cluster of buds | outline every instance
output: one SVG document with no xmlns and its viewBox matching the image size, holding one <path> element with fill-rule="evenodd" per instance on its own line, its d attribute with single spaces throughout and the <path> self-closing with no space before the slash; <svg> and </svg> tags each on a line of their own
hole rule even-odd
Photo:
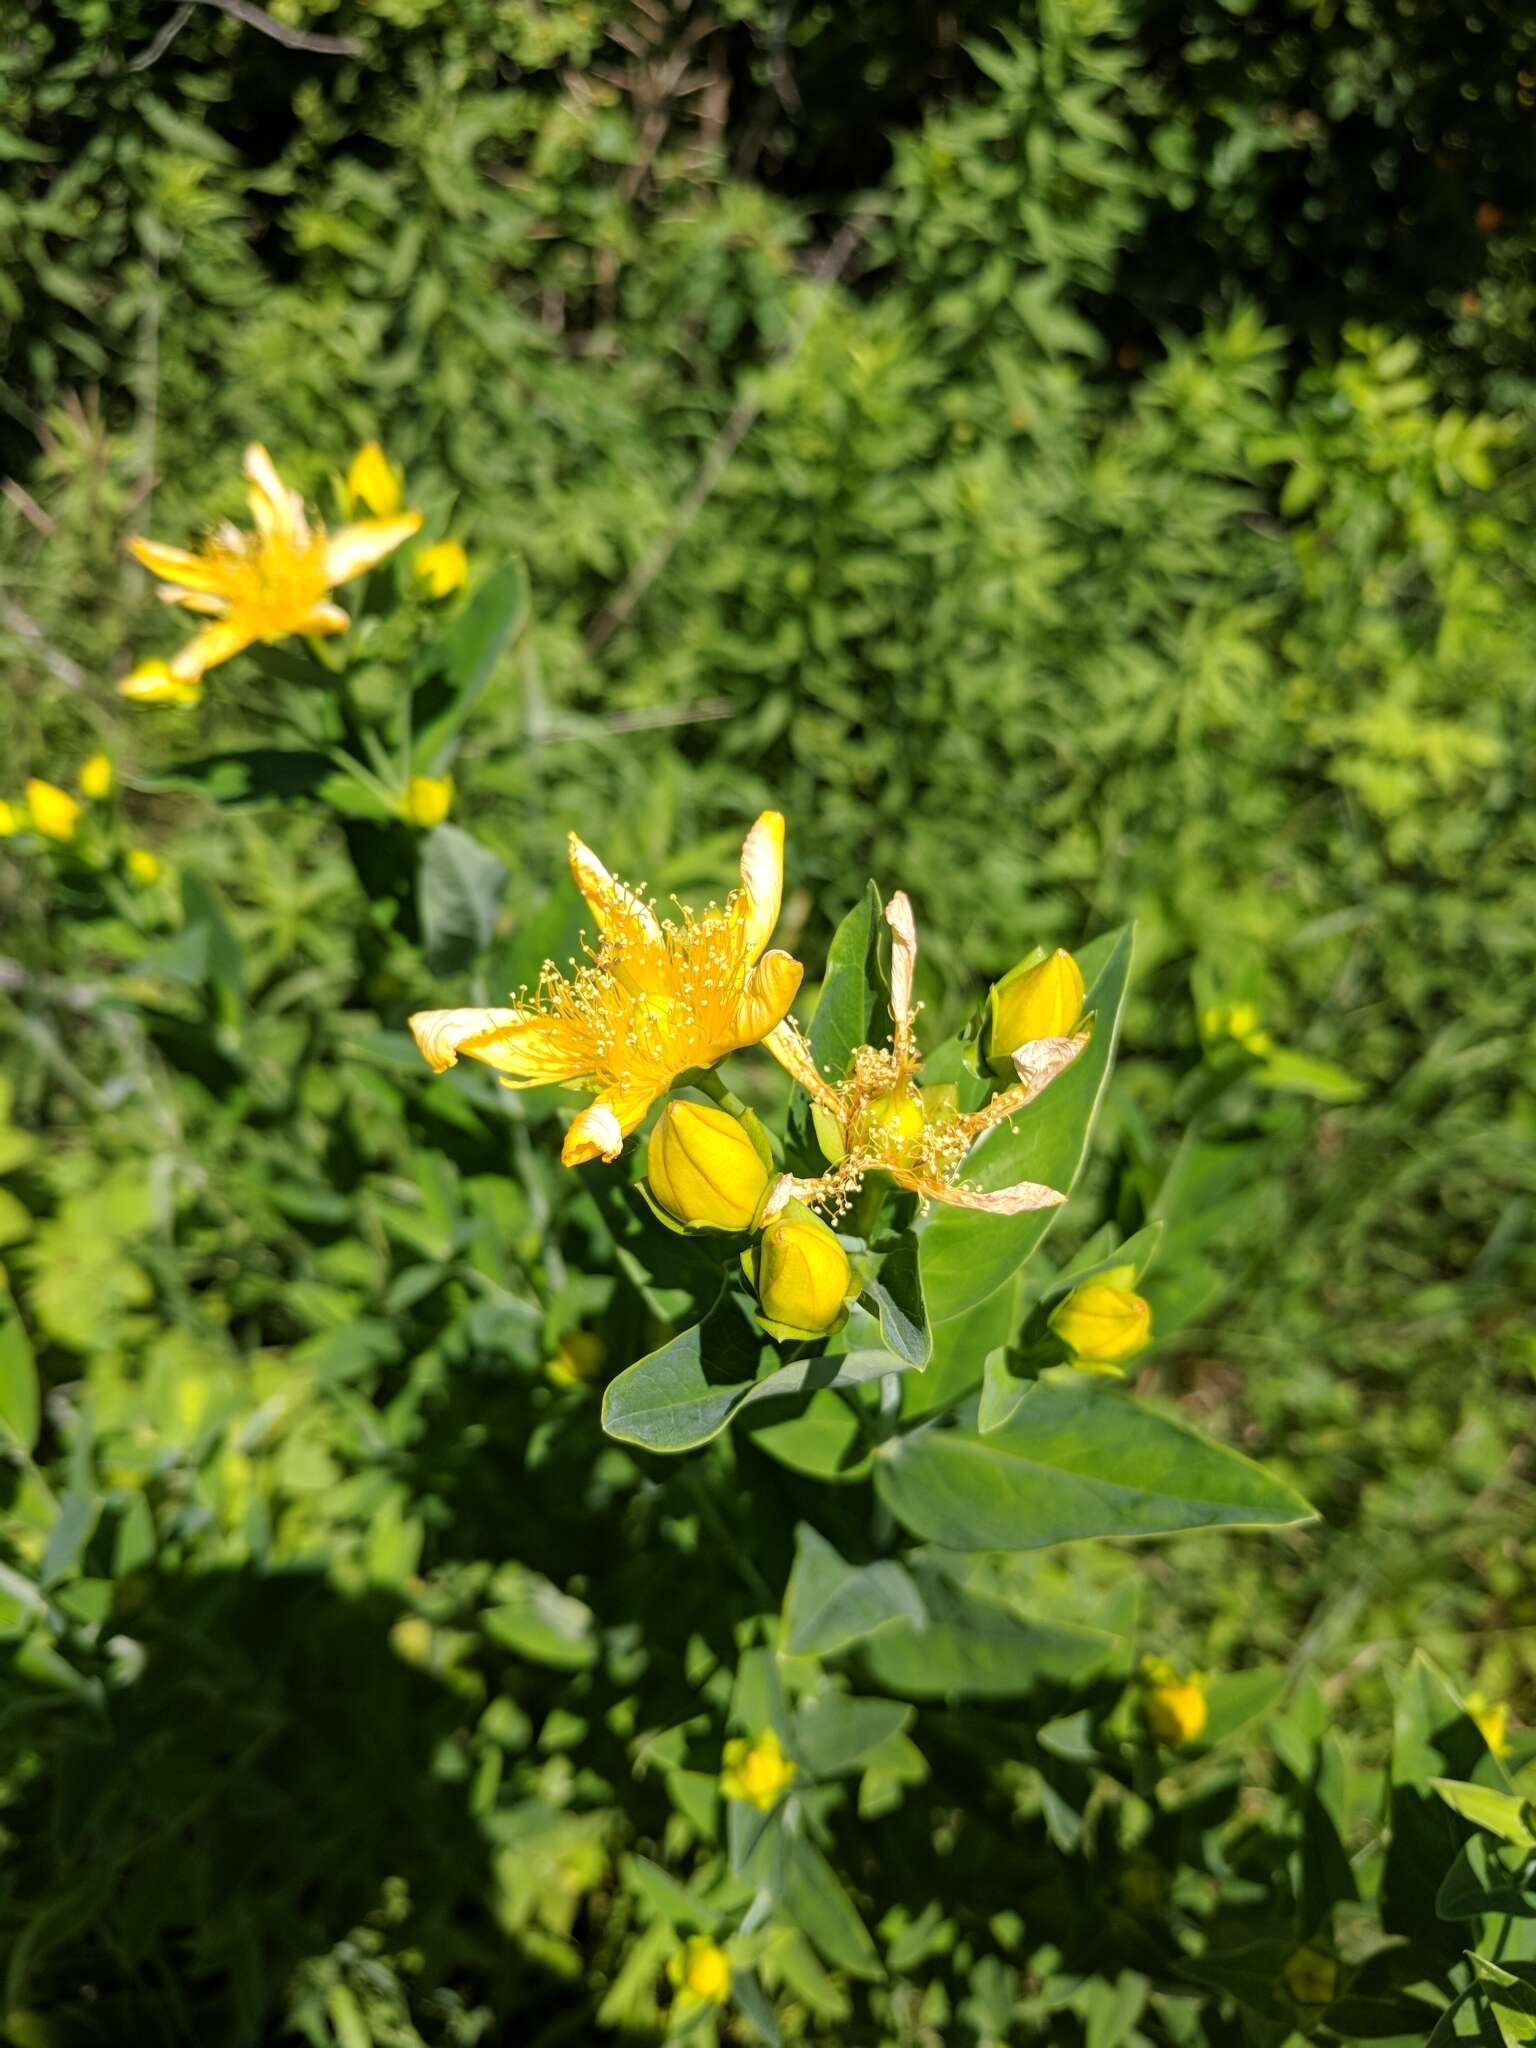
<svg viewBox="0 0 1536 2048">
<path fill-rule="evenodd" d="M 98 750 L 87 757 L 77 773 L 75 791 L 36 776 L 27 781 L 21 801 L 0 800 L 0 838 L 31 836 L 49 845 L 69 849 L 72 855 L 94 869 L 105 869 L 117 862 L 129 879 L 144 888 L 158 880 L 162 870 L 158 857 L 146 847 L 114 847 L 115 835 L 109 824 L 104 834 L 98 820 L 115 793 L 116 773 L 110 756 Z"/>
<path fill-rule="evenodd" d="M 742 1268 L 756 1295 L 764 1328 L 777 1339 L 810 1341 L 826 1336 L 842 1322 L 858 1289 L 849 1258 L 834 1232 L 802 1203 L 791 1200 L 770 1217 L 764 1213 L 776 1181 L 771 1152 L 761 1129 L 712 1105 L 674 1097 L 665 1106 L 652 1131 L 647 1150 L 647 1189 L 653 1205 L 671 1224 L 687 1232 L 710 1231 L 752 1236 L 742 1255 Z"/>
</svg>

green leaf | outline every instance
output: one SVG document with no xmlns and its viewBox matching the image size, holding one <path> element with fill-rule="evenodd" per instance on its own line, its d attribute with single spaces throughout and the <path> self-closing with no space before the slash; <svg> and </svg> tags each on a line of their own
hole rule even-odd
<svg viewBox="0 0 1536 2048">
<path fill-rule="evenodd" d="M 470 965 L 488 946 L 495 933 L 508 871 L 501 859 L 466 832 L 451 824 L 442 824 L 425 835 L 418 877 L 419 904 L 426 964 L 434 974 L 454 973 Z"/>
<path fill-rule="evenodd" d="M 321 753 L 294 749 L 258 748 L 206 756 L 147 777 L 145 787 L 154 792 L 194 791 L 223 806 L 234 807 L 275 798 L 289 801 L 314 795 L 336 771 L 334 763 Z"/>
<path fill-rule="evenodd" d="M 1536 1887 L 1520 1883 L 1530 1861 L 1523 1853 L 1513 1868 L 1504 1860 L 1505 1852 L 1481 1833 L 1468 1837 L 1441 1885 L 1435 1902 L 1442 1919 L 1477 1919 L 1490 1912 L 1536 1919 Z"/>
<path fill-rule="evenodd" d="M 913 1707 L 896 1700 L 850 1697 L 831 1688 L 803 1699 L 796 1710 L 794 1752 L 811 1776 L 824 1779 L 857 1769 L 869 1755 L 894 1736 L 904 1733 L 913 1718 Z"/>
<path fill-rule="evenodd" d="M 0 1293 L 0 1431 L 23 1451 L 30 1452 L 36 1445 L 40 1424 L 40 1402 L 38 1377 L 30 1340 L 8 1291 Z"/>
<path fill-rule="evenodd" d="M 1536 1849 L 1536 1804 L 1519 1796 L 1475 1784 L 1431 1777 L 1430 1786 L 1453 1811 L 1478 1826 L 1521 1848 Z"/>
<path fill-rule="evenodd" d="M 983 1190 L 996 1190 L 1027 1179 L 1070 1193 L 1084 1162 L 1116 1047 L 1132 955 L 1132 932 L 1130 927 L 1096 941 L 1078 957 L 1088 987 L 1084 1006 L 1095 1018 L 1088 1048 L 1028 1108 L 984 1138 L 965 1162 L 965 1181 Z M 1005 1217 L 936 1206 L 921 1234 L 921 1264 L 929 1315 L 940 1324 L 969 1311 L 1001 1288 L 1039 1245 L 1059 1211 L 1050 1209 Z"/>
<path fill-rule="evenodd" d="M 1028 1618 L 1001 1601 L 966 1589 L 933 1564 L 915 1560 L 910 1572 L 922 1600 L 926 1619 L 921 1629 L 902 1626 L 881 1631 L 861 1648 L 862 1667 L 885 1689 L 912 1700 L 1022 1697 L 1044 1683 L 1081 1684 L 1105 1667 L 1123 1650 L 1123 1641 L 1109 1630 Z"/>
<path fill-rule="evenodd" d="M 879 943 L 884 926 L 882 898 L 874 882 L 870 881 L 860 902 L 841 920 L 829 945 L 825 975 L 808 1034 L 817 1068 L 840 1079 L 856 1047 L 869 1041 L 881 989 Z"/>
<path fill-rule="evenodd" d="M 487 578 L 443 638 L 426 653 L 419 674 L 414 706 L 415 728 L 411 765 L 418 773 L 440 774 L 454 740 L 484 689 L 502 655 L 525 621 L 528 604 L 527 580 L 521 563 L 511 562 Z"/>
<path fill-rule="evenodd" d="M 821 1851 L 804 1837 L 779 1835 L 780 1859 L 777 1886 L 787 1912 L 827 1962 L 863 1979 L 879 1979 L 883 1974 L 873 1942 L 846 1890 Z"/>
<path fill-rule="evenodd" d="M 1433 1778 L 1470 1779 L 1487 1758 L 1486 1743 L 1443 1675 L 1421 1651 L 1415 1654 L 1395 1698 L 1389 1818 L 1390 1835 L 1381 1884 L 1381 1914 L 1386 1931 L 1406 1936 L 1416 1952 L 1448 1963 L 1460 1954 L 1464 1930 L 1440 1918 L 1436 1899 L 1444 1874 L 1458 1855 L 1464 1831 L 1447 1803 L 1430 1786 Z"/>
<path fill-rule="evenodd" d="M 596 1661 L 599 1651 L 593 1613 L 585 1603 L 567 1594 L 537 1572 L 520 1566 L 504 1568 L 497 1578 L 498 1601 L 483 1612 L 479 1622 L 485 1634 L 502 1647 L 530 1661 L 559 1670 L 582 1670 Z"/>
<path fill-rule="evenodd" d="M 884 1343 L 905 1364 L 918 1370 L 926 1366 L 932 1354 L 932 1336 L 928 1325 L 922 1285 L 918 1240 L 908 1231 L 883 1258 L 877 1275 L 863 1284 L 863 1302 L 877 1309 Z"/>
<path fill-rule="evenodd" d="M 787 1654 L 833 1655 L 901 1618 L 921 1627 L 926 1617 L 921 1597 L 903 1566 L 889 1559 L 863 1566 L 852 1566 L 809 1523 L 801 1522 L 796 1528 L 796 1554 L 785 1595 L 781 1627 L 781 1647 Z"/>
<path fill-rule="evenodd" d="M 1005 1427 L 1034 1388 L 1036 1381 L 1014 1375 L 1008 1366 L 1006 1347 L 1000 1347 L 986 1354 L 977 1417 L 979 1431 L 985 1436 Z"/>
<path fill-rule="evenodd" d="M 1200 1747 L 1209 1747 L 1226 1740 L 1247 1724 L 1270 1710 L 1283 1695 L 1288 1681 L 1288 1671 L 1282 1665 L 1263 1665 L 1246 1670 L 1220 1675 L 1210 1680 L 1206 1688 L 1207 1722 L 1200 1739 Z"/>
<path fill-rule="evenodd" d="M 1164 1534 L 1196 1528 L 1281 1526 L 1311 1518 L 1313 1512 L 1302 1497 L 1254 1463 L 1112 1390 L 1042 1380 L 1004 1428 L 983 1436 L 975 1427 L 948 1427 L 941 1418 L 882 1445 L 876 1457 L 876 1488 L 889 1511 L 918 1538 L 954 1548 L 1017 1550 L 1090 1537 Z"/>
</svg>

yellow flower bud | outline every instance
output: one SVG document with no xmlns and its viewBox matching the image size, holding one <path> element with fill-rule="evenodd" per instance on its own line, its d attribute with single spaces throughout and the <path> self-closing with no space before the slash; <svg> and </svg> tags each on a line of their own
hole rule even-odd
<svg viewBox="0 0 1536 2048">
<path fill-rule="evenodd" d="M 378 440 L 370 440 L 358 449 L 347 471 L 346 488 L 349 510 L 358 501 L 376 518 L 390 518 L 400 511 L 403 501 L 403 482 L 400 472 L 389 462 Z"/>
<path fill-rule="evenodd" d="M 725 1744 L 719 1785 L 726 1797 L 743 1801 L 765 1812 L 773 1808 L 796 1774 L 797 1765 L 785 1756 L 777 1732 L 769 1729 L 749 1742 L 743 1738 L 735 1738 Z"/>
<path fill-rule="evenodd" d="M 0 838 L 13 836 L 22 830 L 25 822 L 17 807 L 8 801 L 0 800 Z"/>
<path fill-rule="evenodd" d="M 1507 1702 L 1489 1703 L 1481 1693 L 1473 1691 L 1466 1696 L 1465 1704 L 1467 1713 L 1480 1732 L 1490 1752 L 1496 1757 L 1503 1757 L 1509 1751 Z"/>
<path fill-rule="evenodd" d="M 164 660 L 151 660 L 140 663 L 128 676 L 121 679 L 116 686 L 118 694 L 138 702 L 191 706 L 199 702 L 202 694 L 201 681 L 197 678 L 188 679 L 178 676 Z"/>
<path fill-rule="evenodd" d="M 1146 1346 L 1152 1333 L 1150 1304 L 1127 1285 L 1132 1269 L 1123 1268 L 1077 1287 L 1057 1307 L 1048 1320 L 1051 1328 L 1073 1353 L 1073 1363 L 1085 1369 L 1113 1368 Z"/>
<path fill-rule="evenodd" d="M 402 814 L 408 823 L 420 829 L 430 829 L 444 822 L 451 811 L 454 794 L 454 784 L 451 776 L 437 777 L 417 775 L 411 777 L 401 806 Z"/>
<path fill-rule="evenodd" d="M 34 829 L 45 837 L 58 842 L 68 842 L 74 839 L 82 811 L 81 803 L 68 792 L 44 780 L 33 778 L 26 785 L 25 794 L 30 821 Z"/>
<path fill-rule="evenodd" d="M 149 887 L 158 880 L 162 872 L 162 863 L 151 850 L 141 847 L 129 848 L 124 857 L 125 866 L 132 879 L 141 886 Z"/>
<path fill-rule="evenodd" d="M 1208 1707 L 1203 1684 L 1196 1678 L 1177 1679 L 1170 1671 L 1147 1689 L 1143 1703 L 1144 1718 L 1151 1734 L 1171 1747 L 1181 1747 L 1198 1740 L 1205 1730 L 1208 1719 Z"/>
<path fill-rule="evenodd" d="M 1303 1946 L 1293 1952 L 1282 1968 L 1282 1980 L 1285 1990 L 1296 2004 L 1306 2006 L 1323 2006 L 1333 2001 L 1338 1987 L 1337 1963 L 1326 1952 L 1311 1946 Z"/>
<path fill-rule="evenodd" d="M 111 793 L 114 782 L 113 764 L 106 753 L 98 751 L 89 756 L 82 765 L 78 780 L 80 791 L 89 801 L 104 801 Z"/>
<path fill-rule="evenodd" d="M 468 559 L 462 544 L 455 539 L 448 539 L 420 550 L 412 561 L 413 573 L 434 600 L 441 600 L 463 586 L 468 577 Z"/>
<path fill-rule="evenodd" d="M 559 1341 L 554 1354 L 545 1364 L 546 1376 L 557 1385 L 572 1386 L 591 1382 L 601 1370 L 606 1358 L 606 1345 L 595 1332 L 576 1330 L 567 1333 Z"/>
<path fill-rule="evenodd" d="M 860 1110 L 853 1124 L 852 1137 L 855 1150 L 893 1165 L 909 1165 L 916 1157 L 927 1122 L 921 1093 L 910 1083 L 903 1084 L 874 1097 Z"/>
<path fill-rule="evenodd" d="M 1060 948 L 1034 966 L 1007 976 L 992 988 L 989 997 L 989 1024 L 986 1050 L 989 1063 L 997 1072 L 1012 1073 L 1011 1055 L 1020 1046 L 1039 1039 L 1066 1036 L 1081 1020 L 1085 991 L 1082 973 L 1071 954 Z"/>
<path fill-rule="evenodd" d="M 723 2005 L 729 1998 L 732 1980 L 731 1966 L 725 1951 L 706 1936 L 694 1934 L 669 1961 L 667 1971 L 669 1979 L 679 1993 L 678 2003 Z"/>
<path fill-rule="evenodd" d="M 765 1227 L 748 1259 L 764 1319 L 779 1337 L 810 1340 L 827 1334 L 842 1321 L 855 1284 L 848 1256 L 830 1228 L 798 1203 L 791 1203 Z"/>
<path fill-rule="evenodd" d="M 677 1099 L 667 1102 L 650 1136 L 647 1154 L 647 1177 L 651 1195 L 662 1209 L 685 1226 L 740 1232 L 749 1230 L 773 1176 L 742 1123 L 718 1107 Z"/>
</svg>

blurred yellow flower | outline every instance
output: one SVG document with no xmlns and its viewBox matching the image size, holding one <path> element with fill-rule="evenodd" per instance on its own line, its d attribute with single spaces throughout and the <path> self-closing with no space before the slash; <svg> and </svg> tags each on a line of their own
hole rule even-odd
<svg viewBox="0 0 1536 2048">
<path fill-rule="evenodd" d="M 389 519 L 400 511 L 404 495 L 402 474 L 388 459 L 378 440 L 370 440 L 358 449 L 347 471 L 345 482 L 345 495 L 349 514 L 359 502 L 376 518 Z"/>
<path fill-rule="evenodd" d="M 468 558 L 461 543 L 452 538 L 424 548 L 416 554 L 412 565 L 413 573 L 433 599 L 441 600 L 465 584 L 468 574 Z"/>
<path fill-rule="evenodd" d="M 45 837 L 58 842 L 68 842 L 74 839 L 83 807 L 76 797 L 56 785 L 34 777 L 26 783 L 25 792 L 28 814 L 33 828 Z"/>
<path fill-rule="evenodd" d="M 772 1809 L 797 1774 L 797 1765 L 785 1756 L 777 1732 L 769 1729 L 749 1742 L 744 1738 L 735 1738 L 725 1743 L 719 1785 L 726 1797 L 746 1802 L 765 1812 Z"/>
<path fill-rule="evenodd" d="M 408 823 L 422 829 L 429 829 L 443 823 L 451 811 L 454 794 L 454 784 L 451 776 L 437 777 L 411 776 L 402 805 L 403 815 Z"/>
<path fill-rule="evenodd" d="M 731 1965 L 725 1951 L 705 1936 L 695 1935 L 689 1937 L 681 1950 L 673 1955 L 668 1964 L 667 1976 L 679 1993 L 678 2004 L 724 2004 L 729 1997 L 732 1981 Z"/>
<path fill-rule="evenodd" d="M 891 935 L 892 1040 L 890 1048 L 857 1047 L 842 1081 L 833 1084 L 818 1070 L 808 1040 L 792 1020 L 783 1022 L 764 1039 L 767 1048 L 810 1095 L 815 1130 L 832 1170 L 815 1178 L 780 1177 L 764 1211 L 770 1216 L 794 1197 L 842 1213 L 869 1172 L 881 1172 L 924 1199 L 992 1214 L 1013 1214 L 1059 1205 L 1066 1196 L 1042 1184 L 1025 1181 L 995 1192 L 967 1188 L 957 1179 L 967 1154 L 979 1138 L 1033 1101 L 1088 1043 L 1086 1036 L 1047 1038 L 1020 1047 L 1012 1059 L 1018 1082 L 972 1113 L 961 1113 L 954 1086 L 918 1087 L 915 1078 L 922 1064 L 913 1033 L 913 990 L 917 945 L 913 913 L 907 896 L 898 890 L 885 908 Z"/>
<path fill-rule="evenodd" d="M 0 800 L 0 837 L 13 836 L 23 829 L 24 820 L 21 814 L 13 804 L 5 800 Z"/>
<path fill-rule="evenodd" d="M 1496 1757 L 1503 1757 L 1509 1751 L 1508 1723 L 1509 1715 L 1507 1702 L 1490 1703 L 1479 1691 L 1467 1693 L 1465 1704 L 1467 1713 L 1480 1732 L 1490 1752 Z"/>
<path fill-rule="evenodd" d="M 161 861 L 151 850 L 141 847 L 132 847 L 125 852 L 124 859 L 125 867 L 133 880 L 142 886 L 148 887 L 158 880 L 163 870 Z"/>
<path fill-rule="evenodd" d="M 1151 1313 L 1149 1303 L 1128 1285 L 1135 1269 L 1125 1266 L 1079 1286 L 1066 1296 L 1049 1318 L 1049 1326 L 1073 1353 L 1073 1363 L 1085 1369 L 1117 1370 L 1121 1363 L 1145 1347 L 1151 1337 Z"/>
<path fill-rule="evenodd" d="M 116 685 L 119 694 L 135 701 L 190 706 L 200 702 L 202 693 L 199 677 L 176 675 L 164 660 L 149 660 L 141 663 Z"/>
<path fill-rule="evenodd" d="M 90 801 L 103 801 L 110 795 L 114 784 L 113 764 L 105 753 L 98 751 L 89 756 L 81 767 L 78 782 L 81 793 Z"/>
<path fill-rule="evenodd" d="M 1309 1945 L 1298 1948 L 1290 1955 L 1282 1969 L 1282 1980 L 1287 1993 L 1298 2006 L 1319 2006 L 1329 2004 L 1336 1995 L 1338 1983 L 1337 1965 L 1333 1958 L 1323 1951 Z"/>
<path fill-rule="evenodd" d="M 596 1333 L 582 1330 L 570 1331 L 560 1339 L 552 1356 L 546 1361 L 545 1370 L 547 1377 L 557 1385 L 570 1386 L 588 1383 L 598 1375 L 606 1359 L 606 1345 Z"/>
<path fill-rule="evenodd" d="M 419 513 L 352 522 L 330 536 L 318 522 L 311 524 L 301 498 L 284 486 L 265 448 L 252 443 L 243 456 L 254 530 L 247 532 L 227 523 L 205 538 L 195 552 L 137 537 L 127 543 L 135 558 L 163 580 L 160 595 L 166 601 L 212 620 L 166 664 L 172 684 L 194 684 L 207 670 L 258 642 L 270 643 L 292 635 L 325 636 L 346 630 L 350 616 L 330 599 L 330 590 L 371 568 L 420 529 Z M 190 701 L 170 694 L 151 664 L 136 670 L 119 685 L 120 692 L 143 701 Z"/>
<path fill-rule="evenodd" d="M 1222 1007 L 1208 1008 L 1201 1020 L 1205 1036 L 1210 1039 L 1231 1038 L 1256 1056 L 1262 1056 L 1273 1049 L 1273 1040 L 1261 1026 L 1258 1010 L 1250 1001 L 1237 1001 Z"/>
<path fill-rule="evenodd" d="M 602 940 L 592 960 L 567 978 L 547 961 L 535 993 L 522 992 L 516 1007 L 421 1012 L 409 1019 L 418 1047 L 435 1072 L 451 1067 L 462 1053 L 492 1066 L 509 1088 L 573 1084 L 597 1098 L 574 1119 L 561 1152 L 565 1165 L 615 1158 L 656 1100 L 689 1068 L 712 1066 L 731 1052 L 759 1041 L 783 1019 L 801 982 L 803 967 L 782 950 L 764 951 L 778 917 L 782 891 L 784 820 L 777 812 L 764 812 L 747 835 L 741 857 L 742 886 L 722 906 L 680 913 L 681 922 L 659 919 L 652 905 L 614 877 L 574 834 L 570 841 L 571 869 L 597 921 Z"/>
<path fill-rule="evenodd" d="M 1143 1673 L 1146 1689 L 1143 1699 L 1143 1717 L 1153 1736 L 1171 1747 L 1181 1747 L 1198 1740 L 1205 1731 L 1208 1721 L 1208 1706 L 1204 1682 L 1196 1673 L 1180 1679 L 1173 1666 L 1163 1659 L 1144 1659 Z"/>
</svg>

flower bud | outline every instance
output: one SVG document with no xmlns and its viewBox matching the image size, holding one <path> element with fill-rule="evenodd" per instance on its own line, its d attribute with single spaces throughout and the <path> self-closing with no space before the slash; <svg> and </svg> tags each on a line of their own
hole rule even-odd
<svg viewBox="0 0 1536 2048">
<path fill-rule="evenodd" d="M 1145 1346 L 1151 1337 L 1151 1313 L 1149 1303 L 1126 1284 L 1133 1270 L 1127 1266 L 1076 1288 L 1060 1303 L 1048 1320 L 1051 1328 L 1073 1353 L 1073 1363 L 1085 1369 L 1114 1368 Z"/>
<path fill-rule="evenodd" d="M 162 863 L 154 851 L 141 847 L 132 847 L 124 854 L 124 863 L 130 877 L 139 885 L 145 887 L 153 885 L 159 878 L 162 872 Z"/>
<path fill-rule="evenodd" d="M 455 539 L 448 539 L 422 549 L 415 555 L 412 566 L 413 574 L 434 600 L 442 600 L 464 585 L 468 575 L 468 559 L 462 544 Z"/>
<path fill-rule="evenodd" d="M 436 777 L 414 775 L 410 779 L 401 807 L 402 813 L 408 823 L 421 829 L 430 829 L 443 823 L 450 813 L 455 792 L 452 776 Z"/>
<path fill-rule="evenodd" d="M 79 787 L 83 796 L 92 801 L 104 801 L 111 793 L 114 782 L 113 764 L 106 753 L 98 751 L 89 756 L 82 765 L 78 780 Z"/>
<path fill-rule="evenodd" d="M 25 820 L 15 805 L 5 800 L 0 800 L 0 837 L 13 837 L 24 828 Z"/>
<path fill-rule="evenodd" d="M 745 1802 L 764 1812 L 771 1811 L 796 1775 L 797 1765 L 785 1756 L 777 1733 L 770 1728 L 750 1742 L 741 1737 L 726 1742 L 723 1753 L 723 1767 L 719 1780 L 720 1788 L 727 1797 Z"/>
<path fill-rule="evenodd" d="M 1170 1666 L 1158 1665 L 1153 1670 L 1154 1682 L 1149 1685 L 1143 1700 L 1143 1714 L 1147 1727 L 1154 1737 L 1171 1747 L 1182 1747 L 1199 1739 L 1208 1724 L 1208 1708 L 1204 1685 L 1196 1677 L 1178 1678 Z"/>
<path fill-rule="evenodd" d="M 748 1259 L 764 1320 L 776 1335 L 789 1339 L 814 1339 L 828 1334 L 842 1319 L 855 1286 L 850 1260 L 832 1230 L 800 1204 L 792 1202 L 765 1227 Z"/>
<path fill-rule="evenodd" d="M 749 1230 L 773 1176 L 742 1123 L 718 1107 L 680 1099 L 668 1101 L 652 1132 L 647 1151 L 647 1176 L 650 1192 L 659 1206 L 684 1226 L 739 1232 Z"/>
<path fill-rule="evenodd" d="M 1293 1951 L 1283 1966 L 1281 1974 L 1285 1990 L 1298 2006 L 1320 2006 L 1330 2004 L 1337 1994 L 1338 1982 L 1337 1965 L 1332 1956 L 1320 1949 L 1310 1946 L 1304 1946 Z"/>
<path fill-rule="evenodd" d="M 989 993 L 986 1059 L 996 1072 L 1012 1075 L 1011 1055 L 1020 1046 L 1035 1040 L 1068 1036 L 1081 1019 L 1085 990 L 1082 974 L 1072 955 L 1060 948 L 1038 963 L 1004 977 Z"/>
<path fill-rule="evenodd" d="M 732 1983 L 731 1963 L 724 1950 L 704 1935 L 691 1935 L 667 1965 L 668 1978 L 678 1992 L 678 2005 L 723 2005 L 729 1997 Z"/>
<path fill-rule="evenodd" d="M 1510 1749 L 1508 1730 L 1508 1707 L 1506 1702 L 1490 1703 L 1479 1691 L 1467 1693 L 1465 1704 L 1467 1714 L 1479 1731 L 1493 1757 L 1504 1757 Z"/>
<path fill-rule="evenodd" d="M 26 785 L 25 794 L 30 821 L 34 829 L 45 837 L 58 842 L 68 842 L 74 839 L 82 809 L 80 802 L 72 795 L 58 786 L 34 777 Z"/>
<path fill-rule="evenodd" d="M 164 660 L 146 660 L 116 684 L 117 694 L 139 702 L 193 706 L 201 700 L 202 690 L 200 679 L 180 677 Z"/>
<path fill-rule="evenodd" d="M 389 462 L 378 440 L 371 440 L 358 449 L 348 469 L 345 482 L 349 510 L 359 501 L 375 518 L 387 518 L 399 513 L 403 500 L 403 487 L 400 472 Z"/>
<path fill-rule="evenodd" d="M 578 1329 L 566 1333 L 559 1341 L 552 1356 L 545 1363 L 545 1371 L 548 1378 L 557 1385 L 569 1387 L 588 1383 L 597 1377 L 605 1363 L 607 1352 L 603 1339 L 594 1332 Z"/>
</svg>

